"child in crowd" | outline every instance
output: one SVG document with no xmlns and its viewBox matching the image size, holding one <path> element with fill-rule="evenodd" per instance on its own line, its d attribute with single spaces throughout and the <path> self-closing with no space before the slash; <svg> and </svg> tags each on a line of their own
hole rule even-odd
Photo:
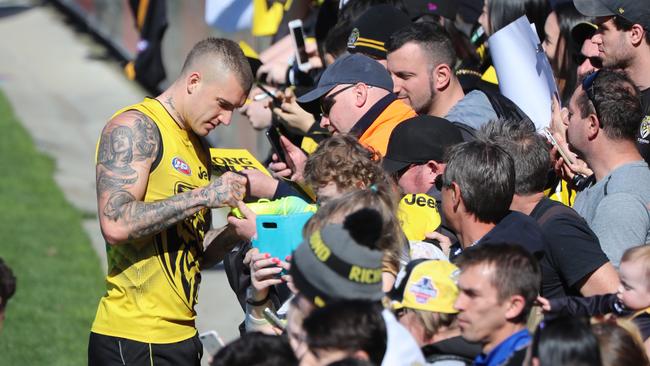
<svg viewBox="0 0 650 366">
<path fill-rule="evenodd" d="M 538 298 L 543 310 L 551 316 L 562 315 L 571 315 L 594 316 L 612 314 L 616 316 L 629 318 L 639 328 L 647 353 L 650 347 L 650 245 L 643 245 L 628 249 L 622 257 L 619 271 L 621 283 L 617 293 L 582 298 L 578 297 L 568 297 L 553 299 Z"/>
</svg>

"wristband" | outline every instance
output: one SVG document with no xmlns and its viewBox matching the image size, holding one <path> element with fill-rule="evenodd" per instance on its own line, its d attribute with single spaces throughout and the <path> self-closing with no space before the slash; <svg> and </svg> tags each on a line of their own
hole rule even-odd
<svg viewBox="0 0 650 366">
<path fill-rule="evenodd" d="M 270 290 L 265 297 L 261 300 L 256 301 L 251 298 L 247 297 L 245 301 L 248 304 L 255 307 L 261 306 L 265 304 L 269 301 L 270 295 Z"/>
</svg>

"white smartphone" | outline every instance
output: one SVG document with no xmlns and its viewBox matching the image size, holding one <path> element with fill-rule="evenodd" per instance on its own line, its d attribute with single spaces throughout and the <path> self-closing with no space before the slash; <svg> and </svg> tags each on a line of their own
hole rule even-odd
<svg viewBox="0 0 650 366">
<path fill-rule="evenodd" d="M 568 163 L 570 164 L 574 164 L 574 161 L 569 152 L 565 151 L 563 147 L 559 145 L 554 137 L 551 132 L 548 128 L 541 129 L 545 136 L 552 145 L 557 147 L 558 151 L 563 159 Z"/>
<path fill-rule="evenodd" d="M 310 68 L 309 57 L 306 51 L 306 43 L 301 19 L 293 19 L 288 24 L 295 52 L 296 63 L 300 71 L 307 72 Z"/>
<path fill-rule="evenodd" d="M 199 334 L 199 338 L 202 343 L 205 350 L 210 356 L 214 356 L 223 346 L 224 348 L 224 342 L 215 330 L 211 330 L 203 333 Z"/>
</svg>

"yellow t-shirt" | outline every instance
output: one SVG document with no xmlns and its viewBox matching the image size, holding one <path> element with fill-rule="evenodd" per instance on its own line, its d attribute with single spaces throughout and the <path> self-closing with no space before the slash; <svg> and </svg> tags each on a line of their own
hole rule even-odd
<svg viewBox="0 0 650 366">
<path fill-rule="evenodd" d="M 203 238 L 210 225 L 210 210 L 204 209 L 155 235 L 112 246 L 107 245 L 108 273 L 106 277 L 107 291 L 100 301 L 92 329 L 94 333 L 130 339 L 146 343 L 173 343 L 193 337 L 196 332 L 194 325 L 196 314 L 194 307 L 197 303 L 203 250 Z M 158 126 L 162 142 L 162 156 L 150 173 L 144 199 L 145 203 L 160 201 L 182 192 L 209 184 L 209 166 L 210 158 L 209 153 L 197 136 L 180 128 L 158 100 L 147 98 L 141 103 L 127 107 L 117 112 L 116 115 L 129 110 L 137 110 L 149 116 Z"/>
</svg>

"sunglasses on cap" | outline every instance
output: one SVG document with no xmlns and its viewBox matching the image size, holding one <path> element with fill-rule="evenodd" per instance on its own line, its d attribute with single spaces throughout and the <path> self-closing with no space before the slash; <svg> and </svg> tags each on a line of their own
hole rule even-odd
<svg viewBox="0 0 650 366">
<path fill-rule="evenodd" d="M 599 116 L 598 106 L 595 99 L 595 87 L 594 89 L 595 82 L 599 74 L 600 70 L 597 70 L 586 77 L 582 82 L 582 86 L 589 100 L 590 100 L 594 107 L 595 113 L 596 111 L 596 116 Z"/>
<path fill-rule="evenodd" d="M 355 86 L 357 84 L 351 84 L 333 93 L 322 98 L 320 103 L 321 109 L 321 116 L 324 117 L 329 117 L 329 114 L 332 108 L 336 101 L 334 98 L 339 94 L 346 90 L 351 88 Z"/>
</svg>

